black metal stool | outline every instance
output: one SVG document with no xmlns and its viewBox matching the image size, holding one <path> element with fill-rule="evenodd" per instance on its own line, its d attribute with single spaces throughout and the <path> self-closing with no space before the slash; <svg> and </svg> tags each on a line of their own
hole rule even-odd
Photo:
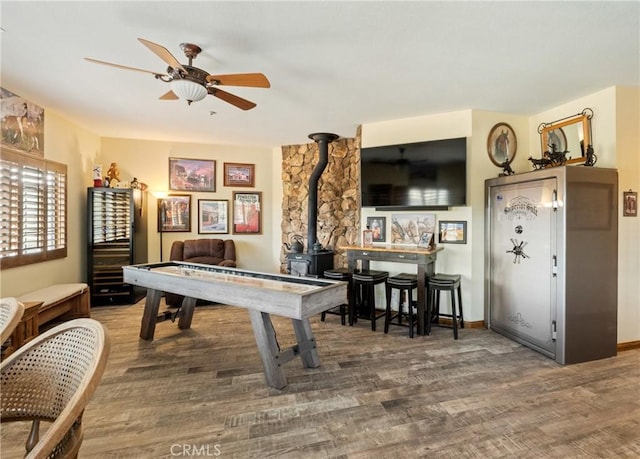
<svg viewBox="0 0 640 459">
<path fill-rule="evenodd" d="M 428 278 L 428 293 L 430 309 L 427 318 L 427 334 L 430 334 L 432 321 L 437 320 L 436 324 L 440 326 L 439 317 L 451 317 L 454 339 L 458 339 L 458 319 L 460 322 L 460 328 L 464 328 L 463 313 L 461 298 L 461 287 L 460 283 L 461 279 L 461 275 L 436 274 Z M 451 314 L 446 314 L 440 313 L 440 291 L 450 291 Z M 458 312 L 456 312 L 456 305 L 455 296 L 457 292 L 457 302 Z"/>
<path fill-rule="evenodd" d="M 386 305 L 385 326 L 384 333 L 388 333 L 390 324 L 409 327 L 409 334 L 410 338 L 414 338 L 414 327 L 416 324 L 414 313 L 414 308 L 416 308 L 416 304 L 413 300 L 413 289 L 417 289 L 417 274 L 402 273 L 388 278 L 386 282 Z M 393 288 L 399 290 L 398 312 L 393 314 L 391 308 L 391 296 Z M 403 312 L 403 292 L 407 292 L 407 312 Z M 402 323 L 403 316 L 407 319 L 405 323 Z M 397 318 L 397 322 L 391 322 Z"/>
<path fill-rule="evenodd" d="M 371 327 L 372 331 L 376 331 L 376 321 L 381 317 L 385 316 L 386 312 L 376 315 L 375 302 L 375 286 L 382 283 L 385 283 L 389 273 L 384 271 L 368 270 L 361 270 L 352 274 L 352 284 L 354 300 L 354 311 L 350 311 L 350 325 L 356 322 L 359 317 L 371 321 Z"/>
<path fill-rule="evenodd" d="M 348 281 L 347 290 L 347 298 L 350 298 L 351 282 L 351 275 L 348 269 L 344 268 L 339 268 L 337 269 L 325 270 L 323 277 L 334 280 L 344 281 Z M 346 323 L 346 317 L 348 313 L 348 304 L 344 303 L 336 307 L 321 313 L 321 321 L 325 321 L 326 314 L 340 315 L 341 319 L 341 323 L 344 327 Z M 351 325 L 351 317 L 349 322 Z"/>
</svg>

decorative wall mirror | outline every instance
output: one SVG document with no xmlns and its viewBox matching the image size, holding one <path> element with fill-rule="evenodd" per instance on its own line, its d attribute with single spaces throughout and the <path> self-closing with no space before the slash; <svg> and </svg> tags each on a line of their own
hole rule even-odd
<svg viewBox="0 0 640 459">
<path fill-rule="evenodd" d="M 542 157 L 556 157 L 563 154 L 566 159 L 563 163 L 584 163 L 587 159 L 587 147 L 592 144 L 591 133 L 591 119 L 593 116 L 593 111 L 589 108 L 585 108 L 582 112 L 575 115 L 548 123 L 543 123 L 539 125 L 538 130 L 541 136 Z"/>
</svg>

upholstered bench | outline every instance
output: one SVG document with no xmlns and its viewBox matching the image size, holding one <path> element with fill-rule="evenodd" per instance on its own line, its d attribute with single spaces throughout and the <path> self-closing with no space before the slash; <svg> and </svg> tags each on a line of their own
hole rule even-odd
<svg viewBox="0 0 640 459">
<path fill-rule="evenodd" d="M 86 317 L 90 317 L 89 304 L 89 289 L 87 283 L 71 283 L 67 284 L 57 284 L 30 292 L 18 298 L 21 303 L 32 302 L 42 302 L 42 306 L 38 309 L 38 324 L 41 326 L 54 319 L 62 317 L 72 319 Z"/>
</svg>

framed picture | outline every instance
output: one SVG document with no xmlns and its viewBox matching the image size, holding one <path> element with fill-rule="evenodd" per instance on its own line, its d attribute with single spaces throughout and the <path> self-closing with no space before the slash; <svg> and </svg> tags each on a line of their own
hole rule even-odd
<svg viewBox="0 0 640 459">
<path fill-rule="evenodd" d="M 215 192 L 215 184 L 216 160 L 211 160 L 169 158 L 169 189 L 176 191 L 207 192 Z"/>
<path fill-rule="evenodd" d="M 255 164 L 229 163 L 224 163 L 224 186 L 245 187 L 255 187 Z"/>
<path fill-rule="evenodd" d="M 502 167 L 511 163 L 515 156 L 517 148 L 517 139 L 514 131 L 508 123 L 498 123 L 491 129 L 487 139 L 487 148 L 490 160 L 497 166 Z"/>
<path fill-rule="evenodd" d="M 44 157 L 44 109 L 13 93 L 4 88 L 0 88 L 0 119 L 2 119 L 0 142 L 2 146 L 8 148 L 40 157 Z"/>
<path fill-rule="evenodd" d="M 367 217 L 367 226 L 371 229 L 372 233 L 372 242 L 386 242 L 386 217 L 379 217 Z"/>
<path fill-rule="evenodd" d="M 429 213 L 420 213 L 416 214 L 391 214 L 390 237 L 391 244 L 400 244 L 416 246 L 420 240 L 420 236 L 426 232 L 435 233 L 436 215 Z"/>
<path fill-rule="evenodd" d="M 158 200 L 158 232 L 191 232 L 191 195 L 170 195 L 166 197 Z"/>
<path fill-rule="evenodd" d="M 261 234 L 261 192 L 233 192 L 233 234 Z"/>
<path fill-rule="evenodd" d="M 630 191 L 626 192 L 623 192 L 623 216 L 637 217 L 638 208 L 637 201 L 637 192 Z"/>
<path fill-rule="evenodd" d="M 439 221 L 439 243 L 447 243 L 466 244 L 466 229 L 467 221 Z"/>
<path fill-rule="evenodd" d="M 206 200 L 200 199 L 198 202 L 198 234 L 224 234 L 229 233 L 228 220 L 228 200 Z"/>
<path fill-rule="evenodd" d="M 429 232 L 423 232 L 417 245 L 419 248 L 423 248 L 428 249 L 432 247 L 433 243 L 433 233 Z"/>
</svg>

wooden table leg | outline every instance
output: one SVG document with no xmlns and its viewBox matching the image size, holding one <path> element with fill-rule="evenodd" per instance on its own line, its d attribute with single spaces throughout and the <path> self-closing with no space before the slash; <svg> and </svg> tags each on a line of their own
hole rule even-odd
<svg viewBox="0 0 640 459">
<path fill-rule="evenodd" d="M 320 366 L 320 361 L 314 336 L 308 319 L 305 318 L 300 320 L 292 319 L 294 329 L 297 339 L 298 347 L 304 368 L 316 368 Z"/>
<path fill-rule="evenodd" d="M 269 314 L 253 309 L 249 309 L 252 326 L 258 350 L 262 360 L 266 381 L 269 386 L 274 388 L 281 389 L 287 385 L 283 370 L 279 361 L 280 349 L 276 339 L 275 332 Z"/>
<path fill-rule="evenodd" d="M 428 318 L 427 308 L 428 302 L 426 296 L 426 270 L 424 264 L 418 264 L 417 269 L 417 311 L 418 315 L 417 324 L 417 331 L 418 335 L 425 335 L 425 328 L 426 318 Z"/>
<path fill-rule="evenodd" d="M 349 280 L 350 284 L 350 288 L 348 288 L 348 309 L 349 325 L 353 326 L 356 320 L 355 297 L 355 288 L 353 288 L 353 282 L 352 277 L 357 267 L 357 260 L 352 252 L 347 252 L 348 266 L 348 270 L 350 274 Z"/>
<path fill-rule="evenodd" d="M 154 289 L 148 289 L 145 302 L 145 306 L 141 323 L 140 338 L 147 340 L 153 340 L 155 329 L 159 307 L 160 300 L 162 295 L 161 291 Z"/>
<path fill-rule="evenodd" d="M 180 316 L 178 324 L 179 329 L 186 329 L 190 328 L 197 299 L 189 297 L 184 297 L 181 306 L 180 312 Z"/>
</svg>

